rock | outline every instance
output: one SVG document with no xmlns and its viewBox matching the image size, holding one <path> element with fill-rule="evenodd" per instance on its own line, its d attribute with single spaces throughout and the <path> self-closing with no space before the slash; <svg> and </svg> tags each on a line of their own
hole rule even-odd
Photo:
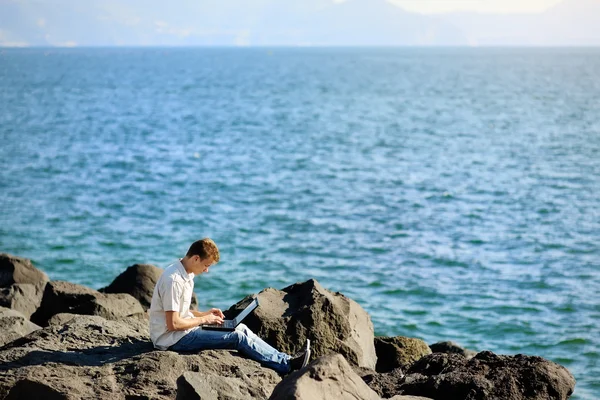
<svg viewBox="0 0 600 400">
<path fill-rule="evenodd" d="M 24 315 L 17 311 L 2 307 L 0 307 L 0 347 L 19 338 L 27 335 L 32 332 L 41 328 L 28 320 Z"/>
<path fill-rule="evenodd" d="M 433 399 L 420 396 L 407 396 L 397 395 L 392 397 L 391 396 L 390 400 L 433 400 Z"/>
<path fill-rule="evenodd" d="M 7 287 L 0 288 L 0 306 L 16 310 L 23 314 L 28 318 L 37 310 L 41 303 L 46 282 L 35 285 L 31 284 L 14 284 Z"/>
<path fill-rule="evenodd" d="M 451 353 L 460 354 L 469 359 L 473 357 L 477 354 L 475 351 L 469 350 L 462 347 L 454 342 L 450 341 L 445 341 L 441 342 L 438 342 L 429 346 L 431 350 L 431 352 L 436 353 Z"/>
<path fill-rule="evenodd" d="M 116 398 L 134 399 L 213 398 L 221 399 L 272 398 L 320 399 L 327 398 L 378 399 L 382 397 L 396 400 L 451 399 L 479 400 L 498 399 L 523 400 L 566 400 L 574 390 L 575 380 L 566 368 L 542 358 L 522 355 L 504 356 L 482 351 L 470 360 L 458 352 L 440 353 L 427 354 L 414 362 L 423 345 L 414 339 L 378 338 L 379 346 L 394 345 L 393 351 L 412 355 L 405 364 L 412 363 L 404 375 L 401 367 L 403 358 L 395 355 L 388 361 L 400 365 L 385 373 L 375 372 L 376 358 L 372 324 L 369 317 L 359 305 L 342 295 L 325 290 L 314 279 L 281 290 L 267 289 L 258 294 L 261 306 L 244 321 L 255 331 L 277 347 L 289 353 L 299 350 L 306 338 L 312 339 L 313 354 L 319 358 L 304 369 L 289 375 L 284 381 L 273 371 L 230 350 L 209 350 L 194 354 L 180 354 L 169 351 L 156 351 L 149 340 L 148 317 L 137 300 L 129 294 L 102 293 L 83 286 L 59 281 L 47 282 L 47 277 L 33 284 L 39 275 L 30 272 L 25 262 L 10 261 L 16 257 L 1 255 L 13 264 L 0 268 L 0 281 L 9 284 L 0 289 L 0 300 L 8 298 L 12 305 L 26 301 L 29 295 L 35 296 L 35 285 L 45 285 L 40 306 L 32 316 L 32 321 L 42 321 L 47 327 L 41 328 L 28 322 L 27 317 L 14 310 L 0 308 L 0 399 L 71 399 L 88 398 L 112 400 Z M 226 312 L 230 318 L 251 300 L 246 298 Z M 382 359 L 384 350 L 378 349 Z"/>
<path fill-rule="evenodd" d="M 316 281 L 311 279 L 305 282 L 295 284 L 285 288 L 281 291 L 271 288 L 266 289 L 258 294 L 259 307 L 244 320 L 245 324 L 262 338 L 276 348 L 289 354 L 293 354 L 301 349 L 307 338 L 311 339 L 311 346 L 313 359 L 330 353 L 340 353 L 353 365 L 374 369 L 376 364 L 373 326 L 369 316 L 364 309 L 354 301 L 339 293 L 334 293 L 325 289 Z M 230 317 L 240 312 L 252 299 L 247 297 L 229 309 L 225 314 Z"/>
<path fill-rule="evenodd" d="M 438 375 L 448 371 L 450 371 L 458 369 L 465 365 L 465 358 L 458 354 L 433 353 L 429 357 L 424 357 L 414 364 L 407 372 L 407 374 L 416 373 L 428 376 Z"/>
<path fill-rule="evenodd" d="M 213 386 L 210 377 L 202 373 L 193 373 L 187 372 L 177 379 L 177 400 L 219 400 L 218 391 Z M 229 382 L 224 382 L 222 386 L 225 386 L 225 392 L 228 398 L 232 398 L 236 399 L 240 398 L 241 393 L 230 386 Z M 235 392 L 233 397 L 231 392 Z M 224 389 L 221 386 L 220 391 Z M 217 382 L 219 385 L 221 382 Z"/>
<path fill-rule="evenodd" d="M 34 267 L 29 259 L 14 256 L 4 253 L 0 254 L 0 287 L 7 287 L 14 284 L 31 284 L 35 285 L 41 282 L 48 282 L 48 276 L 40 270 Z"/>
<path fill-rule="evenodd" d="M 444 399 L 451 398 L 475 400 L 496 399 L 525 400 L 566 400 L 574 391 L 575 379 L 566 368 L 540 357 L 523 355 L 507 356 L 497 355 L 485 350 L 469 360 L 458 354 L 434 353 L 419 360 L 410 368 L 398 394 L 406 394 L 426 396 L 436 399 Z"/>
<path fill-rule="evenodd" d="M 177 379 L 187 372 L 200 372 L 215 381 L 220 377 L 228 382 L 240 382 L 244 387 L 239 388 L 241 393 L 249 393 L 248 397 L 267 399 L 275 385 L 282 379 L 274 371 L 264 368 L 257 362 L 241 357 L 235 351 L 219 350 L 202 351 L 198 354 L 180 354 L 170 351 L 155 351 L 150 341 L 147 321 L 129 317 L 118 320 L 107 320 L 99 316 L 77 315 L 63 325 L 51 325 L 12 342 L 0 349 L 0 399 L 10 394 L 14 398 L 53 398 L 51 393 L 59 393 L 65 399 L 87 398 L 113 400 L 117 398 L 131 398 L 174 399 L 177 392 Z"/>
<path fill-rule="evenodd" d="M 376 337 L 374 342 L 377 355 L 377 360 L 376 371 L 381 372 L 388 372 L 396 368 L 407 369 L 416 361 L 428 354 L 432 354 L 428 345 L 420 339 L 398 336 L 396 337 Z"/>
<path fill-rule="evenodd" d="M 80 314 L 66 313 L 60 313 L 53 315 L 48 321 L 48 325 L 63 325 L 65 324 Z"/>
<path fill-rule="evenodd" d="M 0 306 L 10 308 L 19 311 L 28 318 L 32 315 L 39 306 L 41 302 L 45 286 L 48 281 L 48 276 L 43 272 L 33 266 L 30 260 L 2 253 L 0 256 Z"/>
<path fill-rule="evenodd" d="M 98 315 L 108 319 L 116 319 L 137 314 L 143 314 L 144 312 L 139 302 L 129 294 L 103 294 L 97 291 L 87 287 L 63 281 L 51 281 L 46 286 L 41 304 L 37 311 L 31 316 L 31 320 L 41 326 L 47 326 L 52 316 L 61 313 L 67 313 L 89 315 Z"/>
<path fill-rule="evenodd" d="M 305 368 L 289 375 L 277 385 L 271 396 L 272 400 L 287 399 L 306 399 L 310 400 L 329 399 L 367 399 L 379 400 L 380 396 L 366 385 L 355 371 L 368 371 L 378 375 L 375 371 L 360 367 L 351 367 L 340 354 L 324 356 L 314 361 Z M 426 397 L 397 395 L 391 398 L 395 400 L 432 400 Z"/>
<path fill-rule="evenodd" d="M 139 301 L 145 311 L 149 310 L 154 288 L 157 282 L 164 270 L 153 265 L 147 264 L 136 264 L 129 267 L 122 273 L 114 279 L 112 283 L 108 286 L 99 290 L 101 293 L 126 293 L 131 295 Z M 190 309 L 197 310 L 198 306 L 197 296 L 193 293 Z"/>
<path fill-rule="evenodd" d="M 58 391 L 43 382 L 29 379 L 22 379 L 15 384 L 8 394 L 5 400 L 24 400 L 33 399 L 56 400 L 68 400 L 72 397 Z"/>
<path fill-rule="evenodd" d="M 276 386 L 270 398 L 272 400 L 302 399 L 307 400 L 354 399 L 371 400 L 380 400 L 379 395 L 368 387 L 352 369 L 341 354 L 332 354 L 318 358 L 305 368 L 289 375 Z"/>
<path fill-rule="evenodd" d="M 397 368 L 391 371 L 384 373 L 379 373 L 373 370 L 361 368 L 362 369 L 354 368 L 355 371 L 371 389 L 378 393 L 382 398 L 390 398 L 399 393 L 401 393 L 401 386 L 404 382 L 404 374 L 401 368 Z"/>
<path fill-rule="evenodd" d="M 217 399 L 239 400 L 246 399 L 267 398 L 275 387 L 274 382 L 270 379 L 261 379 L 247 372 L 238 371 L 234 376 L 221 376 L 217 374 L 211 374 L 203 372 L 185 372 L 177 381 L 177 399 L 182 400 L 200 399 L 205 400 L 210 399 L 219 400 Z"/>
</svg>

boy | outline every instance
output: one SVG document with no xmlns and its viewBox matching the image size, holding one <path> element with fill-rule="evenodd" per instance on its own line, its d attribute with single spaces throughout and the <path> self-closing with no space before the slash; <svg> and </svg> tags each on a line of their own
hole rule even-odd
<svg viewBox="0 0 600 400">
<path fill-rule="evenodd" d="M 194 275 L 208 273 L 210 267 L 219 261 L 220 257 L 216 244 L 208 237 L 192 243 L 185 257 L 168 266 L 159 279 L 154 289 L 150 310 L 150 336 L 155 348 L 163 350 L 183 351 L 187 352 L 205 349 L 236 349 L 250 358 L 282 374 L 305 367 L 310 357 L 310 340 L 307 341 L 302 351 L 293 357 L 285 353 L 279 352 L 257 336 L 245 324 L 239 324 L 234 331 L 203 330 L 199 325 L 206 324 L 223 324 L 224 315 L 221 310 L 216 308 L 203 312 L 189 310 L 194 286 Z"/>
</svg>

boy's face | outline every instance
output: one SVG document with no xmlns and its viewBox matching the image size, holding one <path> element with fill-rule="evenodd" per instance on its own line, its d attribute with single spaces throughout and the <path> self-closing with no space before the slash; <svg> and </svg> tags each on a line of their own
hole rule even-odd
<svg viewBox="0 0 600 400">
<path fill-rule="evenodd" d="M 209 257 L 205 259 L 200 258 L 200 256 L 196 255 L 192 258 L 193 264 L 194 274 L 201 274 L 206 273 L 210 270 L 209 269 L 214 263 L 213 259 Z"/>
</svg>

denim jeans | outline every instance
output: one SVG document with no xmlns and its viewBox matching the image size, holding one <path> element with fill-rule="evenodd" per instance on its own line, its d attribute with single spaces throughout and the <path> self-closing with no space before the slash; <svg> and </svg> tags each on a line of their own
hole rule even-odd
<svg viewBox="0 0 600 400">
<path fill-rule="evenodd" d="M 280 352 L 262 340 L 255 334 L 244 324 L 239 324 L 234 331 L 205 330 L 197 329 L 187 334 L 168 349 L 179 352 L 191 352 L 206 349 L 236 349 L 243 354 L 256 361 L 280 373 L 284 374 L 290 371 L 289 361 L 290 357 L 287 353 Z"/>
</svg>

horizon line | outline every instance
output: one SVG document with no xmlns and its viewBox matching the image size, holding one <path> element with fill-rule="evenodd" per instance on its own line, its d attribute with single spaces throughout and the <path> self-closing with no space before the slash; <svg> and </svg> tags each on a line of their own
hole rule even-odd
<svg viewBox="0 0 600 400">
<path fill-rule="evenodd" d="M 0 50 L 51 49 L 69 49 L 73 50 L 80 49 L 185 49 L 275 49 L 323 49 L 364 48 L 383 49 L 387 48 L 392 49 L 396 48 L 413 49 L 419 48 L 423 49 L 434 48 L 484 49 L 495 48 L 527 48 L 531 49 L 540 48 L 563 48 L 567 49 L 580 48 L 596 48 L 600 49 L 600 44 L 578 44 L 574 45 L 554 44 L 543 44 L 533 45 L 525 44 L 521 45 L 517 44 L 471 45 L 378 45 L 374 44 L 368 45 L 350 44 L 346 45 L 342 44 L 322 45 L 295 45 L 291 44 L 271 45 L 250 45 L 246 46 L 234 45 L 167 45 L 153 44 L 151 45 L 78 45 L 70 46 L 40 45 L 12 46 L 0 45 Z"/>
</svg>

